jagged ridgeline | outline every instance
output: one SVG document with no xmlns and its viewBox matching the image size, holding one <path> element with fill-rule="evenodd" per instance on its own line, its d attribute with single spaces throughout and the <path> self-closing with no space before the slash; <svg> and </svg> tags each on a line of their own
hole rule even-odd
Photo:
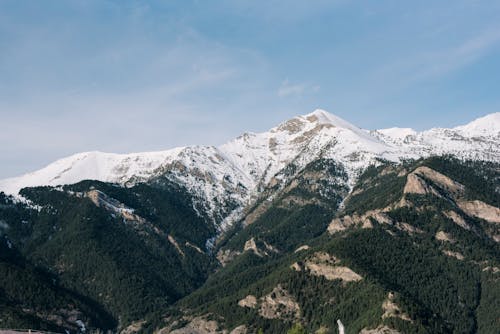
<svg viewBox="0 0 500 334">
<path fill-rule="evenodd" d="M 204 325 L 227 330 L 244 328 L 249 332 L 284 333 L 298 322 L 309 332 L 337 332 L 337 319 L 341 319 L 348 333 L 493 333 L 498 330 L 500 287 L 500 252 L 499 165 L 494 163 L 464 162 L 447 156 L 400 164 L 384 164 L 368 169 L 361 177 L 339 211 L 323 202 L 307 203 L 307 191 L 303 191 L 304 197 L 285 209 L 287 196 L 277 196 L 272 205 L 246 228 L 231 236 L 219 249 L 219 255 L 223 255 L 224 267 L 208 279 L 204 286 L 178 303 L 180 310 L 190 310 L 179 317 L 177 334 Z M 306 235 L 296 228 L 303 224 L 314 230 L 317 225 L 327 229 L 322 235 Z M 293 227 L 288 230 L 277 223 L 269 225 L 275 215 L 281 217 L 278 222 L 285 221 L 293 215 Z M 277 229 L 281 238 L 276 238 L 273 229 Z"/>
<path fill-rule="evenodd" d="M 262 134 L 246 134 L 220 147 L 191 147 L 151 153 L 119 155 L 90 152 L 63 159 L 41 170 L 18 178 L 0 181 L 0 206 L 0 328 L 32 328 L 58 332 L 187 333 L 339 333 L 338 319 L 349 333 L 497 333 L 500 327 L 500 157 L 498 125 L 499 113 L 453 129 L 434 129 L 418 133 L 409 129 L 363 130 L 321 110 L 311 114 L 294 118 Z"/>
</svg>

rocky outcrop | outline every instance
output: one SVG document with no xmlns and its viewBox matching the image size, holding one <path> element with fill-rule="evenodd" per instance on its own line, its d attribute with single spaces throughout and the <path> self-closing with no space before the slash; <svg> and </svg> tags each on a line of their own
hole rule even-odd
<svg viewBox="0 0 500 334">
<path fill-rule="evenodd" d="M 391 225 L 402 231 L 412 234 L 419 233 L 424 233 L 422 230 L 407 223 L 401 222 L 396 222 L 391 219 L 387 213 L 392 208 L 388 207 L 380 210 L 372 210 L 368 211 L 362 215 L 352 214 L 354 215 L 347 215 L 340 218 L 334 218 L 327 228 L 328 234 L 334 234 L 346 230 L 351 227 L 372 228 L 373 226 L 372 219 L 380 224 Z"/>
<path fill-rule="evenodd" d="M 447 242 L 454 243 L 455 241 L 451 235 L 452 234 L 447 233 L 443 231 L 438 231 L 435 236 L 436 240 L 443 241 Z"/>
<path fill-rule="evenodd" d="M 471 228 L 468 223 L 464 220 L 464 218 L 456 212 L 451 210 L 450 211 L 444 212 L 443 213 L 447 218 L 451 219 L 454 223 L 463 228 L 467 230 L 471 230 Z"/>
<path fill-rule="evenodd" d="M 392 222 L 388 216 L 381 210 L 371 210 L 361 215 L 356 214 L 350 215 L 346 215 L 342 217 L 333 219 L 326 230 L 331 234 L 334 234 L 355 226 L 360 226 L 363 228 L 372 228 L 373 226 L 371 219 L 373 219 L 381 223 L 392 224 Z"/>
<path fill-rule="evenodd" d="M 500 224 L 500 209 L 494 206 L 490 205 L 478 200 L 473 201 L 461 201 L 457 202 L 457 204 L 463 212 L 470 216 L 479 218 L 484 220 L 490 223 Z"/>
<path fill-rule="evenodd" d="M 241 252 L 233 250 L 228 249 L 222 250 L 223 249 L 219 250 L 216 256 L 217 260 L 220 262 L 223 267 L 225 266 L 229 263 L 234 260 L 235 257 L 241 254 Z"/>
<path fill-rule="evenodd" d="M 128 207 L 124 204 L 113 198 L 101 191 L 93 189 L 84 193 L 74 193 L 76 196 L 89 198 L 95 205 L 120 216 L 124 219 L 128 221 L 133 222 L 140 224 L 146 224 L 147 222 L 145 219 L 134 213 L 134 209 Z"/>
<path fill-rule="evenodd" d="M 272 253 L 279 253 L 279 252 L 276 248 L 264 241 L 262 241 L 263 248 L 261 250 L 257 245 L 255 238 L 252 237 L 251 239 L 247 240 L 244 246 L 243 251 L 243 252 L 250 251 L 251 251 L 256 255 L 260 257 L 268 256 Z"/>
<path fill-rule="evenodd" d="M 257 298 L 256 297 L 252 295 L 249 295 L 247 296 L 239 301 L 238 300 L 238 305 L 241 307 L 256 308 L 258 304 Z"/>
<path fill-rule="evenodd" d="M 230 333 L 231 334 L 247 334 L 248 330 L 248 329 L 245 325 L 241 325 L 233 329 Z"/>
<path fill-rule="evenodd" d="M 270 319 L 300 319 L 300 309 L 299 305 L 291 295 L 281 285 L 277 285 L 271 292 L 260 299 L 260 304 L 259 313 L 263 318 Z"/>
<path fill-rule="evenodd" d="M 361 330 L 359 334 L 400 334 L 402 333 L 394 329 L 389 328 L 388 326 L 380 325 L 380 326 L 374 329 L 369 329 L 365 328 Z"/>
<path fill-rule="evenodd" d="M 174 246 L 179 254 L 183 257 L 185 257 L 185 253 L 184 253 L 175 239 L 175 238 L 170 235 L 167 235 L 167 238 L 170 243 Z"/>
<path fill-rule="evenodd" d="M 185 242 L 185 246 L 190 247 L 197 251 L 197 252 L 201 254 L 205 254 L 202 250 L 202 249 L 195 245 L 189 242 Z"/>
<path fill-rule="evenodd" d="M 280 252 L 279 250 L 272 245 L 263 240 L 256 241 L 254 237 L 253 237 L 246 241 L 243 247 L 242 251 L 233 250 L 229 249 L 222 249 L 217 252 L 216 257 L 223 267 L 232 261 L 239 255 L 245 252 L 253 252 L 256 256 L 262 257 L 269 256 L 274 253 L 276 254 Z"/>
<path fill-rule="evenodd" d="M 119 333 L 121 334 L 134 334 L 140 332 L 143 326 L 146 322 L 147 321 L 140 321 L 133 323 L 128 326 Z M 1 334 L 1 330 L 0 332 Z"/>
<path fill-rule="evenodd" d="M 268 319 L 286 319 L 288 320 L 300 318 L 300 307 L 291 294 L 280 285 L 278 284 L 270 293 L 258 299 L 253 295 L 249 295 L 239 301 L 237 306 L 255 309 L 258 308 L 259 315 Z"/>
<path fill-rule="evenodd" d="M 311 275 L 324 277 L 328 280 L 333 280 L 340 279 L 345 283 L 362 280 L 362 277 L 351 269 L 347 267 L 339 265 L 340 261 L 334 256 L 324 252 L 318 252 L 308 259 L 302 264 L 297 263 L 292 264 L 291 268 L 296 271 L 307 270 Z"/>
<path fill-rule="evenodd" d="M 464 260 L 465 257 L 461 254 L 461 253 L 448 250 L 443 250 L 443 253 L 448 256 L 453 257 L 459 260 Z"/>
<path fill-rule="evenodd" d="M 252 236 L 252 238 L 246 241 L 244 245 L 243 251 L 252 251 L 258 256 L 263 257 L 264 255 L 265 254 L 261 253 L 257 246 L 255 242 L 255 240 Z"/>
<path fill-rule="evenodd" d="M 436 186 L 445 191 L 453 197 L 463 196 L 465 187 L 459 183 L 454 181 L 450 178 L 426 166 L 422 166 L 417 168 L 407 176 L 407 181 L 403 191 L 406 195 L 407 193 L 422 194 L 432 194 L 441 197 L 440 191 L 433 186 Z M 433 184 L 429 184 L 426 180 L 430 180 Z"/>
<path fill-rule="evenodd" d="M 159 334 L 227 334 L 228 332 L 227 330 L 221 329 L 217 321 L 213 320 L 208 320 L 208 316 L 200 316 L 192 319 L 187 325 L 183 327 L 178 329 L 172 330 L 159 331 Z"/>
<path fill-rule="evenodd" d="M 303 245 L 299 247 L 294 251 L 294 253 L 298 253 L 298 252 L 307 250 L 311 247 L 307 245 Z"/>
<path fill-rule="evenodd" d="M 482 269 L 483 272 L 490 272 L 494 274 L 500 273 L 500 268 L 494 266 L 492 267 L 493 266 L 488 266 Z"/>
<path fill-rule="evenodd" d="M 394 293 L 391 292 L 384 301 L 382 305 L 382 310 L 383 308 L 384 314 L 382 315 L 382 319 L 391 318 L 391 317 L 398 318 L 403 319 L 401 320 L 410 321 L 411 323 L 411 318 L 405 313 L 402 312 L 400 308 L 394 301 L 395 297 Z"/>
<path fill-rule="evenodd" d="M 407 181 L 403 190 L 404 194 L 421 194 L 419 195 L 432 194 L 437 196 L 441 196 L 434 188 L 426 183 L 424 179 L 423 179 L 417 174 L 412 173 L 407 176 Z"/>
<path fill-rule="evenodd" d="M 328 233 L 330 234 L 334 234 L 340 232 L 341 232 L 360 223 L 361 222 L 361 218 L 360 217 L 356 215 L 352 216 L 347 215 L 341 218 L 336 218 L 332 220 L 327 229 Z"/>
<path fill-rule="evenodd" d="M 362 280 L 362 277 L 351 269 L 347 267 L 343 266 L 335 266 L 335 267 L 324 265 L 310 265 L 309 268 L 312 275 L 325 277 L 328 280 L 332 280 L 339 279 L 345 282 L 349 282 L 358 281 Z"/>
</svg>

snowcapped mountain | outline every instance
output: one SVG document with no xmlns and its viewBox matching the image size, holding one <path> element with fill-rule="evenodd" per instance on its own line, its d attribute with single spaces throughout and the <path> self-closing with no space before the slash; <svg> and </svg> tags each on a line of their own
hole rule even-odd
<svg viewBox="0 0 500 334">
<path fill-rule="evenodd" d="M 449 129 L 445 128 L 434 128 L 426 131 L 418 132 L 412 129 L 403 128 L 393 128 L 389 129 L 372 131 L 371 134 L 392 146 L 397 147 L 400 151 L 401 156 L 405 156 L 416 155 L 422 157 L 433 155 L 451 154 L 461 158 L 492 161 L 500 161 L 500 113 L 493 113 L 480 118 L 473 121 L 468 124 Z"/>
<path fill-rule="evenodd" d="M 72 184 L 86 179 L 90 179 L 127 185 L 153 180 L 159 177 L 165 177 L 186 187 L 199 200 L 199 204 L 213 219 L 220 228 L 225 228 L 238 213 L 270 182 L 281 181 L 284 176 L 278 172 L 293 163 L 298 170 L 317 158 L 331 158 L 343 165 L 349 177 L 348 186 L 352 185 L 361 171 L 378 159 L 397 161 L 403 158 L 417 158 L 431 155 L 452 154 L 460 157 L 500 162 L 500 113 L 491 114 L 465 125 L 450 129 L 437 128 L 419 132 L 409 129 L 395 128 L 371 131 L 363 130 L 336 116 L 319 109 L 309 114 L 293 118 L 263 133 L 247 133 L 219 147 L 206 146 L 181 147 L 165 151 L 128 154 L 117 154 L 97 152 L 80 153 L 57 161 L 40 170 L 21 176 L 0 181 L 0 191 L 10 194 L 17 194 L 21 188 L 32 186 Z"/>
</svg>

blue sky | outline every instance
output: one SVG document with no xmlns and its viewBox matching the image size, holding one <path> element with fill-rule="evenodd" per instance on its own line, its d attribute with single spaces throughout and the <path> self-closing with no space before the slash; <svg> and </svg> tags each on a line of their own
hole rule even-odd
<svg viewBox="0 0 500 334">
<path fill-rule="evenodd" d="M 0 0 L 0 141 L 0 177 L 14 176 L 42 167 L 53 160 L 76 152 L 93 150 L 124 152 L 159 150 L 189 144 L 220 144 L 246 131 L 263 131 L 288 118 L 322 108 L 364 128 L 372 129 L 396 126 L 424 129 L 436 126 L 451 127 L 500 110 L 500 2 L 473 0 L 435 1 L 334 0 L 330 1 L 230 0 L 213 1 L 39 0 Z"/>
</svg>

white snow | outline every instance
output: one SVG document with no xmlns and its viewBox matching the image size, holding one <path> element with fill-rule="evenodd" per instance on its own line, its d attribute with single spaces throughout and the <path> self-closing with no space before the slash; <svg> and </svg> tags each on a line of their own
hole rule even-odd
<svg viewBox="0 0 500 334">
<path fill-rule="evenodd" d="M 18 177 L 0 180 L 0 191 L 16 195 L 23 187 L 46 185 L 55 186 L 75 183 L 87 179 L 131 185 L 137 182 L 145 181 L 160 175 L 167 175 L 171 180 L 181 183 L 199 199 L 197 210 L 201 208 L 208 212 L 221 229 L 229 227 L 243 209 L 262 188 L 274 179 L 282 181 L 287 177 L 284 168 L 292 163 L 299 169 L 318 158 L 331 158 L 342 164 L 349 175 L 348 185 L 352 186 L 361 171 L 380 158 L 396 162 L 403 158 L 417 158 L 437 154 L 453 154 L 459 157 L 500 162 L 500 113 L 488 115 L 465 125 L 450 129 L 436 128 L 421 132 L 406 128 L 394 128 L 371 131 L 361 129 L 342 119 L 323 110 L 318 109 L 308 115 L 298 116 L 262 133 L 247 133 L 218 147 L 208 146 L 180 147 L 165 151 L 127 154 L 118 154 L 98 152 L 85 152 L 61 159 L 40 170 Z M 223 212 L 221 204 L 230 202 L 239 204 L 233 212 Z"/>
<path fill-rule="evenodd" d="M 477 119 L 465 125 L 459 126 L 454 128 L 455 131 L 459 131 L 465 136 L 471 137 L 478 136 L 489 136 L 498 137 L 500 134 L 500 112 L 496 112 Z"/>
<path fill-rule="evenodd" d="M 397 141 L 402 141 L 406 139 L 408 137 L 417 135 L 416 131 L 410 128 L 402 128 L 395 127 L 386 129 L 378 130 L 376 131 L 389 139 L 391 139 Z"/>
</svg>

